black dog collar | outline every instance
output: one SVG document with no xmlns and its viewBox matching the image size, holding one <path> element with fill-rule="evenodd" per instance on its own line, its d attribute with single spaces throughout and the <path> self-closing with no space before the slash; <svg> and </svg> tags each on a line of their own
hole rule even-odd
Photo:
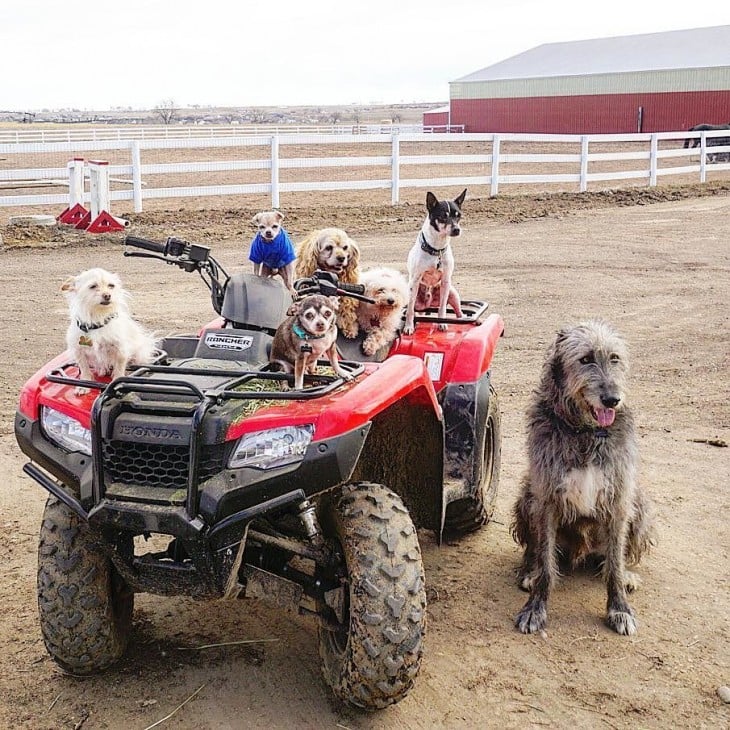
<svg viewBox="0 0 730 730">
<path fill-rule="evenodd" d="M 440 249 L 435 248 L 429 245 L 425 238 L 423 232 L 421 232 L 420 239 L 420 248 L 426 253 L 432 256 L 437 256 L 440 260 L 443 255 L 446 248 Z"/>
<path fill-rule="evenodd" d="M 117 313 L 112 313 L 105 318 L 103 322 L 97 323 L 88 323 L 82 322 L 78 320 L 76 322 L 77 326 L 82 332 L 87 333 L 91 331 L 99 329 L 103 327 L 115 318 L 117 317 Z"/>
</svg>

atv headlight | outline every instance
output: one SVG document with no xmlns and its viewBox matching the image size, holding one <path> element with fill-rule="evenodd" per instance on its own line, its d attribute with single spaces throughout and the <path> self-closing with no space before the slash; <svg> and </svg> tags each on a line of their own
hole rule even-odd
<svg viewBox="0 0 730 730">
<path fill-rule="evenodd" d="M 228 468 L 250 467 L 260 469 L 268 469 L 285 466 L 302 460 L 307 448 L 311 441 L 314 428 L 313 423 L 303 425 L 291 426 L 250 433 L 241 438 L 229 461 Z"/>
<path fill-rule="evenodd" d="M 41 425 L 44 432 L 50 440 L 69 451 L 76 452 L 81 452 L 87 455 L 91 455 L 91 431 L 85 428 L 75 419 L 51 408 L 43 406 L 41 410 Z"/>
</svg>

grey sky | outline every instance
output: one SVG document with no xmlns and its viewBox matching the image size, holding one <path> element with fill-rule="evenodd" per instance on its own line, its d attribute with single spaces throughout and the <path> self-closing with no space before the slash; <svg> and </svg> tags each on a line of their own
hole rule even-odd
<svg viewBox="0 0 730 730">
<path fill-rule="evenodd" d="M 276 1 L 267 3 L 179 0 L 24 0 L 0 5 L 0 110 L 36 110 L 47 108 L 109 109 L 113 107 L 149 108 L 171 98 L 179 107 L 196 104 L 229 106 L 423 102 L 440 102 L 448 99 L 448 82 L 544 43 L 730 24 L 730 4 L 725 0 L 705 0 L 694 15 L 683 5 L 631 0 L 595 3 L 566 0 L 517 0 L 494 2 L 488 0 L 400 1 L 371 0 L 355 3 L 346 0 Z"/>
</svg>

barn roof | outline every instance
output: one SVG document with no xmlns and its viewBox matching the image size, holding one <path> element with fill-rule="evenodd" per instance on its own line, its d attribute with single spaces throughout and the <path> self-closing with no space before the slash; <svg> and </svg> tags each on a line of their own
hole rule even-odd
<svg viewBox="0 0 730 730">
<path fill-rule="evenodd" d="M 730 67 L 730 25 L 694 29 L 556 43 L 544 44 L 460 78 L 453 83 L 588 75 L 676 69 Z"/>
</svg>

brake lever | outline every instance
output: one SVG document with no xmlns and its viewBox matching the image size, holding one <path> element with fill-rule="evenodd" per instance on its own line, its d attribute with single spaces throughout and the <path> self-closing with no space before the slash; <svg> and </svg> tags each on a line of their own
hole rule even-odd
<svg viewBox="0 0 730 730">
<path fill-rule="evenodd" d="M 133 257 L 150 258 L 165 261 L 163 262 L 170 263 L 169 260 L 162 255 L 158 255 L 151 253 L 144 253 L 140 251 L 129 251 L 125 249 L 123 252 L 123 256 L 128 257 Z"/>
</svg>

